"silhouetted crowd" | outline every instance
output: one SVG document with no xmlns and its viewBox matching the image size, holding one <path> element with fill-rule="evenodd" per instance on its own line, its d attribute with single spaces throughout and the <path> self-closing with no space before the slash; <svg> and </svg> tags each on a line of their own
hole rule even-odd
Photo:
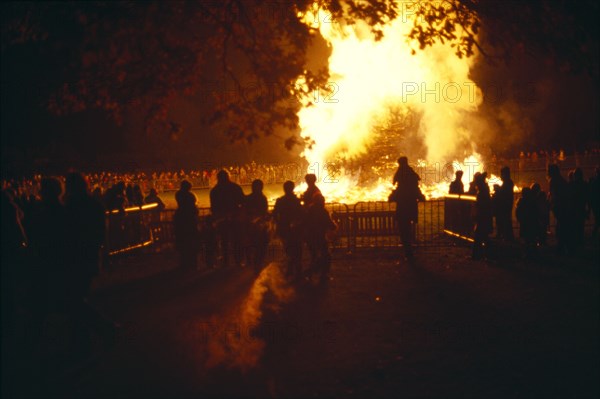
<svg viewBox="0 0 600 399">
<path fill-rule="evenodd" d="M 493 153 L 489 159 L 491 164 L 496 165 L 506 165 L 516 170 L 546 169 L 552 163 L 563 164 L 569 167 L 577 167 L 583 164 L 597 164 L 600 158 L 600 148 L 587 148 L 582 151 L 574 151 L 568 152 L 563 149 L 522 150 L 512 154 L 509 158 L 497 156 Z"/>
<path fill-rule="evenodd" d="M 106 242 L 107 208 L 122 209 L 127 196 L 127 187 L 120 184 L 97 199 L 90 191 L 87 180 L 81 173 L 70 173 L 63 180 L 50 177 L 40 178 L 37 196 L 22 200 L 10 189 L 2 190 L 2 323 L 3 361 L 10 359 L 10 365 L 2 364 L 18 375 L 34 376 L 45 374 L 59 362 L 63 365 L 80 364 L 93 355 L 95 345 L 113 345 L 119 325 L 104 318 L 88 302 L 92 281 L 99 271 Z M 265 265 L 268 245 L 272 237 L 271 225 L 275 226 L 275 234 L 282 240 L 286 256 L 284 270 L 290 281 L 309 282 L 316 276 L 322 285 L 329 280 L 330 259 L 328 240 L 337 227 L 325 207 L 325 200 L 316 184 L 316 175 L 306 175 L 308 189 L 299 199 L 294 193 L 294 183 L 288 180 L 283 184 L 284 195 L 278 199 L 272 212 L 269 211 L 261 180 L 253 180 L 251 193 L 245 196 L 239 184 L 230 180 L 228 172 L 222 169 L 217 175 L 217 182 L 210 191 L 211 215 L 200 219 L 191 183 L 184 179 L 175 195 L 178 207 L 172 219 L 181 268 L 195 268 L 202 245 L 208 266 L 219 268 L 234 266 L 253 268 L 258 274 Z M 302 263 L 303 245 L 307 248 L 311 258 L 305 268 Z M 59 341 L 48 342 L 48 330 L 60 329 L 53 338 L 61 337 Z M 132 188 L 133 201 L 141 199 L 139 190 Z"/>
<path fill-rule="evenodd" d="M 269 213 L 267 198 L 262 192 L 264 185 L 258 178 L 252 182 L 252 192 L 246 196 L 239 185 L 231 180 L 227 171 L 222 170 L 217 173 L 217 182 L 210 192 L 211 214 L 199 221 L 195 195 L 191 190 L 191 184 L 184 180 L 176 194 L 177 208 L 174 217 L 175 240 L 182 267 L 195 268 L 199 252 L 203 245 L 206 263 L 211 267 L 228 267 L 233 265 L 239 267 L 245 266 L 252 267 L 258 273 L 265 265 L 267 250 L 271 236 L 270 226 L 274 225 L 275 234 L 281 239 L 286 256 L 286 275 L 293 281 L 311 279 L 313 275 L 318 275 L 320 283 L 327 283 L 330 264 L 328 244 L 328 235 L 335 231 L 336 226 L 325 207 L 325 200 L 316 184 L 316 177 L 313 173 L 306 176 L 307 189 L 299 199 L 294 193 L 295 184 L 291 181 L 286 181 L 283 185 L 284 195 L 276 200 L 273 211 Z M 302 251 L 305 243 L 310 255 L 310 263 L 305 271 L 302 267 Z"/>
<path fill-rule="evenodd" d="M 87 301 L 93 278 L 98 273 L 102 246 L 105 240 L 105 212 L 103 206 L 90 195 L 86 180 L 80 173 L 70 173 L 64 180 L 64 194 L 62 182 L 54 178 L 42 178 L 40 182 L 39 198 L 28 202 L 25 210 L 19 207 L 9 191 L 2 190 L 2 314 L 3 344 L 10 343 L 3 356 L 17 361 L 11 365 L 11 369 L 25 368 L 24 373 L 42 372 L 44 368 L 52 367 L 51 363 L 44 364 L 59 355 L 77 360 L 88 357 L 92 349 L 92 336 L 98 336 L 108 345 L 114 340 L 117 326 L 100 315 Z M 68 339 L 61 343 L 44 341 L 50 315 L 62 315 L 66 321 Z M 40 356 L 41 351 L 51 351 L 48 357 Z"/>
<path fill-rule="evenodd" d="M 449 194 L 462 195 L 472 195 L 476 197 L 473 209 L 474 233 L 473 258 L 478 259 L 489 256 L 490 244 L 489 236 L 493 233 L 495 218 L 496 238 L 507 241 L 513 241 L 512 213 L 513 209 L 519 225 L 519 233 L 527 257 L 534 257 L 539 246 L 546 245 L 551 211 L 556 221 L 556 242 L 558 255 L 576 255 L 585 245 L 585 221 L 593 216 L 594 222 L 592 237 L 597 240 L 600 211 L 599 197 L 600 189 L 600 169 L 596 167 L 595 174 L 586 182 L 581 168 L 576 168 L 568 173 L 568 180 L 563 177 L 557 164 L 549 164 L 547 171 L 549 192 L 545 193 L 538 182 L 522 189 L 521 196 L 514 207 L 514 186 L 508 167 L 502 167 L 501 172 L 502 185 L 494 184 L 494 193 L 490 194 L 486 173 L 476 173 L 466 192 L 462 183 L 462 171 L 457 171 L 455 177 L 449 188 Z"/>
<path fill-rule="evenodd" d="M 92 191 L 103 194 L 118 184 L 123 184 L 128 191 L 129 200 L 129 191 L 137 187 L 145 194 L 154 188 L 158 193 L 166 191 L 176 191 L 184 179 L 190 182 L 194 188 L 211 188 L 217 183 L 217 175 L 220 170 L 227 171 L 232 181 L 241 185 L 250 185 L 252 181 L 258 179 L 267 184 L 283 183 L 288 180 L 297 181 L 302 175 L 302 167 L 296 163 L 280 164 L 259 164 L 252 162 L 247 164 L 217 168 L 211 166 L 202 169 L 192 170 L 133 172 L 128 173 L 102 172 L 88 173 L 84 175 L 89 184 Z M 10 189 L 19 197 L 37 196 L 42 175 L 37 174 L 30 178 L 8 179 L 2 181 L 2 190 Z M 134 201 L 129 201 L 130 206 L 136 206 Z M 64 178 L 58 177 L 64 182 Z"/>
<path fill-rule="evenodd" d="M 113 342 L 118 326 L 100 315 L 88 302 L 92 280 L 98 273 L 106 237 L 106 211 L 156 202 L 160 210 L 165 208 L 154 188 L 144 197 L 142 187 L 119 181 L 104 192 L 90 191 L 86 177 L 78 173 L 70 173 L 63 179 L 41 176 L 36 194 L 21 196 L 8 184 L 2 191 L 2 325 L 3 343 L 8 342 L 3 359 L 21 359 L 21 368 L 33 373 L 52 366 L 43 362 L 52 356 L 39 357 L 49 315 L 64 315 L 70 339 L 60 344 L 52 344 L 50 350 L 75 359 L 84 359 L 91 353 L 93 336 L 99 337 L 106 344 Z M 337 227 L 328 211 L 314 174 L 305 175 L 307 187 L 299 198 L 294 192 L 295 184 L 290 180 L 283 182 L 283 195 L 277 199 L 271 212 L 263 192 L 264 182 L 258 178 L 251 182 L 252 193 L 246 195 L 226 170 L 219 170 L 210 193 L 210 215 L 201 218 L 190 180 L 183 179 L 175 196 L 177 207 L 173 217 L 175 244 L 181 268 L 195 269 L 200 253 L 204 253 L 206 265 L 213 268 L 250 267 L 258 274 L 265 265 L 269 243 L 275 237 L 280 238 L 285 254 L 285 273 L 290 282 L 309 282 L 316 276 L 320 284 L 327 284 L 331 262 L 329 246 Z M 501 182 L 490 191 L 486 173 L 476 173 L 466 191 L 462 181 L 463 172 L 457 171 L 448 191 L 458 196 L 472 195 L 473 242 L 472 256 L 475 260 L 490 257 L 491 236 L 495 228 L 497 240 L 514 241 L 512 219 L 514 211 L 519 227 L 519 236 L 527 258 L 535 257 L 539 248 L 546 245 L 551 212 L 556 220 L 556 248 L 560 255 L 577 255 L 585 245 L 585 221 L 594 216 L 592 236 L 598 238 L 600 207 L 600 167 L 587 182 L 580 168 L 576 168 L 564 178 L 557 164 L 549 164 L 547 171 L 549 191 L 545 193 L 538 182 L 524 188 L 516 203 L 510 167 L 501 168 Z M 405 259 L 413 259 L 414 230 L 418 217 L 418 202 L 426 201 L 419 187 L 419 176 L 409 165 L 406 157 L 400 157 L 393 181 L 395 187 L 388 200 L 395 203 L 396 220 Z M 310 256 L 307 263 L 302 262 L 305 248 Z"/>
</svg>

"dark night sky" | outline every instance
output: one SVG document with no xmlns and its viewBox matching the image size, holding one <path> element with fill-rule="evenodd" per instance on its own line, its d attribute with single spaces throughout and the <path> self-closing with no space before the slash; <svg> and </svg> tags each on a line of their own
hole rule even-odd
<svg viewBox="0 0 600 399">
<path fill-rule="evenodd" d="M 181 123 L 185 132 L 176 142 L 165 137 L 157 137 L 141 141 L 142 115 L 126 114 L 122 125 L 118 126 L 107 116 L 98 111 L 87 111 L 63 117 L 50 115 L 43 104 L 61 77 L 61 58 L 56 56 L 39 58 L 39 54 L 45 52 L 43 43 L 31 43 L 2 49 L 1 116 L 3 170 L 28 166 L 61 168 L 68 164 L 91 168 L 103 168 L 109 165 L 136 166 L 200 166 L 207 163 L 245 163 L 254 159 L 260 162 L 284 162 L 296 159 L 299 149 L 289 152 L 284 149 L 283 140 L 290 132 L 282 132 L 280 137 L 262 139 L 253 145 L 231 144 L 220 132 L 209 127 L 202 121 L 211 103 L 197 98 L 182 98 L 178 100 L 171 117 Z M 539 58 L 525 56 L 516 59 L 508 66 L 492 66 L 480 63 L 472 72 L 474 79 L 483 89 L 487 99 L 480 110 L 491 120 L 496 120 L 498 130 L 511 132 L 505 137 L 492 136 L 482 139 L 499 151 L 510 153 L 521 149 L 564 148 L 568 151 L 582 150 L 598 143 L 598 78 L 591 78 L 583 73 L 563 73 Z M 490 90 L 502 86 L 502 93 L 496 97 Z M 316 53 L 325 61 L 324 52 L 320 48 Z M 180 165 L 176 165 L 175 159 L 180 159 Z"/>
</svg>

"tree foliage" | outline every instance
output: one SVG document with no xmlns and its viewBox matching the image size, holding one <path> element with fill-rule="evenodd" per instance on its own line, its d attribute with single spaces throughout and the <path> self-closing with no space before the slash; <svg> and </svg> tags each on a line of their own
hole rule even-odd
<svg viewBox="0 0 600 399">
<path fill-rule="evenodd" d="M 410 38 L 422 49 L 438 41 L 451 43 L 459 56 L 471 56 L 477 51 L 492 61 L 509 60 L 518 52 L 528 51 L 554 58 L 566 69 L 597 73 L 597 40 L 593 18 L 597 13 L 597 4 L 591 0 L 578 2 L 541 0 L 522 2 L 509 2 L 490 0 L 453 0 L 418 2 L 383 0 L 288 0 L 272 1 L 249 0 L 216 0 L 212 1 L 90 2 L 52 3 L 10 3 L 2 6 L 2 56 L 6 56 L 17 46 L 31 46 L 35 54 L 33 60 L 50 75 L 51 93 L 46 104 L 49 110 L 58 115 L 88 109 L 102 109 L 120 121 L 126 111 L 136 110 L 145 114 L 148 133 L 165 132 L 173 137 L 181 133 L 181 127 L 170 119 L 170 109 L 178 97 L 210 93 L 211 118 L 207 121 L 224 129 L 232 140 L 253 140 L 263 135 L 273 134 L 280 125 L 291 131 L 296 128 L 299 99 L 326 85 L 328 70 L 308 68 L 307 51 L 319 34 L 316 28 L 301 22 L 298 15 L 318 7 L 330 11 L 333 20 L 351 24 L 359 20 L 368 22 L 376 38 L 383 37 L 381 27 L 389 21 L 411 12 L 417 16 Z M 211 87 L 216 75 L 224 84 L 219 88 Z"/>
<path fill-rule="evenodd" d="M 438 41 L 449 41 L 453 43 L 459 56 L 472 56 L 476 50 L 490 62 L 508 62 L 524 53 L 545 59 L 558 65 L 562 70 L 572 72 L 585 72 L 593 76 L 598 75 L 598 32 L 596 18 L 599 7 L 597 1 L 585 0 L 572 1 L 566 0 L 538 0 L 516 1 L 486 0 L 446 0 L 442 1 L 408 3 L 415 4 L 413 11 L 419 17 L 409 37 L 419 41 L 421 49 Z"/>
</svg>

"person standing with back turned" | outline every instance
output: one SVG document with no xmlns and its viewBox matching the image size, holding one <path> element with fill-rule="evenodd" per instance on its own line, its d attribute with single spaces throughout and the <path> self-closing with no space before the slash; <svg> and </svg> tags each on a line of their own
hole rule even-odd
<svg viewBox="0 0 600 399">
<path fill-rule="evenodd" d="M 406 259 L 413 259 L 412 247 L 413 235 L 413 228 L 418 220 L 418 201 L 425 201 L 425 198 L 421 192 L 419 186 L 420 176 L 409 166 L 407 157 L 403 156 L 398 159 L 398 168 L 393 178 L 393 182 L 395 188 L 389 200 L 396 203 L 396 218 Z"/>
</svg>

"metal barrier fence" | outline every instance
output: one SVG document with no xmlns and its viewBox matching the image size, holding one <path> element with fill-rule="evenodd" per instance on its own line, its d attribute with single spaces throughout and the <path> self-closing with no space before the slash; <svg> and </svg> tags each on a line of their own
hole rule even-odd
<svg viewBox="0 0 600 399">
<path fill-rule="evenodd" d="M 331 247 L 335 250 L 350 252 L 360 249 L 375 248 L 393 248 L 401 245 L 395 217 L 395 203 L 383 202 L 360 202 L 351 206 L 340 203 L 327 203 L 326 207 L 337 226 L 337 231 L 331 241 Z M 110 213 L 108 243 L 116 242 L 110 235 L 117 234 L 118 252 L 139 248 L 141 244 L 148 245 L 148 238 L 157 251 L 173 247 L 175 240 L 173 225 L 174 210 L 164 210 L 160 212 L 146 212 L 141 210 L 137 213 Z M 414 241 L 416 246 L 439 246 L 438 239 L 443 236 L 444 224 L 444 200 L 433 200 L 420 203 L 418 207 L 419 222 L 414 225 Z M 199 230 L 206 231 L 207 218 L 210 214 L 210 208 L 199 208 L 200 221 Z M 272 242 L 277 246 L 278 240 L 272 234 Z M 131 230 L 130 234 L 123 234 L 127 226 Z M 116 253 L 113 245 L 109 245 L 111 253 Z M 131 238 L 137 235 L 137 241 Z M 274 232 L 274 225 L 269 229 Z M 204 243 L 199 243 L 202 248 Z"/>
<path fill-rule="evenodd" d="M 335 235 L 331 241 L 332 249 L 349 253 L 362 249 L 380 249 L 399 247 L 401 243 L 395 218 L 396 204 L 388 202 L 360 202 L 350 206 L 342 203 L 329 203 L 325 206 L 338 227 Z M 106 247 L 110 256 L 142 247 L 152 247 L 155 252 L 174 247 L 175 239 L 173 224 L 174 209 L 159 211 L 154 204 L 118 211 L 107 212 L 107 230 Z M 421 247 L 439 247 L 449 243 L 441 238 L 449 236 L 456 237 L 466 241 L 472 241 L 473 227 L 472 210 L 476 197 L 467 195 L 448 195 L 443 199 L 426 201 L 418 203 L 418 223 L 413 225 L 414 245 Z M 210 208 L 199 208 L 199 228 L 202 233 L 209 231 L 208 225 L 210 212 Z M 271 233 L 271 247 L 281 251 L 279 240 L 274 235 L 275 227 L 271 225 L 269 229 Z M 554 217 L 550 215 L 549 229 L 553 229 L 555 225 Z M 518 226 L 513 213 L 513 228 L 517 234 Z M 205 249 L 205 243 L 199 242 L 200 247 Z M 206 238 L 207 234 L 199 234 Z"/>
<path fill-rule="evenodd" d="M 444 196 L 444 219 L 443 232 L 448 235 L 459 238 L 466 241 L 473 242 L 474 221 L 473 216 L 473 208 L 477 197 L 468 195 L 449 195 Z M 514 237 L 519 237 L 519 222 L 517 221 L 515 213 L 516 205 L 519 195 L 515 193 L 515 202 L 512 213 L 512 224 Z M 549 211 L 548 218 L 548 234 L 552 236 L 556 236 L 556 220 L 553 212 Z M 593 228 L 594 222 L 593 218 L 588 218 L 585 223 L 586 234 L 590 234 Z"/>
<path fill-rule="evenodd" d="M 444 223 L 443 232 L 451 236 L 463 239 L 470 242 L 473 242 L 473 231 L 474 227 L 473 218 L 473 207 L 476 200 L 476 196 L 466 195 L 452 195 L 450 194 L 445 196 L 444 201 Z"/>
<path fill-rule="evenodd" d="M 106 211 L 106 227 L 105 250 L 110 255 L 114 255 L 135 249 L 149 246 L 155 243 L 152 226 L 156 223 L 160 221 L 161 214 L 157 204 L 150 204 L 139 207 L 133 207 L 122 210 Z"/>
<path fill-rule="evenodd" d="M 355 204 L 350 215 L 352 221 L 351 232 L 351 249 L 368 248 L 380 248 L 397 247 L 401 245 L 395 214 L 396 210 L 396 203 L 390 202 L 360 202 Z M 413 225 L 413 242 L 418 246 L 439 246 L 438 240 L 443 234 L 444 200 L 432 200 L 418 203 L 418 222 Z"/>
</svg>

